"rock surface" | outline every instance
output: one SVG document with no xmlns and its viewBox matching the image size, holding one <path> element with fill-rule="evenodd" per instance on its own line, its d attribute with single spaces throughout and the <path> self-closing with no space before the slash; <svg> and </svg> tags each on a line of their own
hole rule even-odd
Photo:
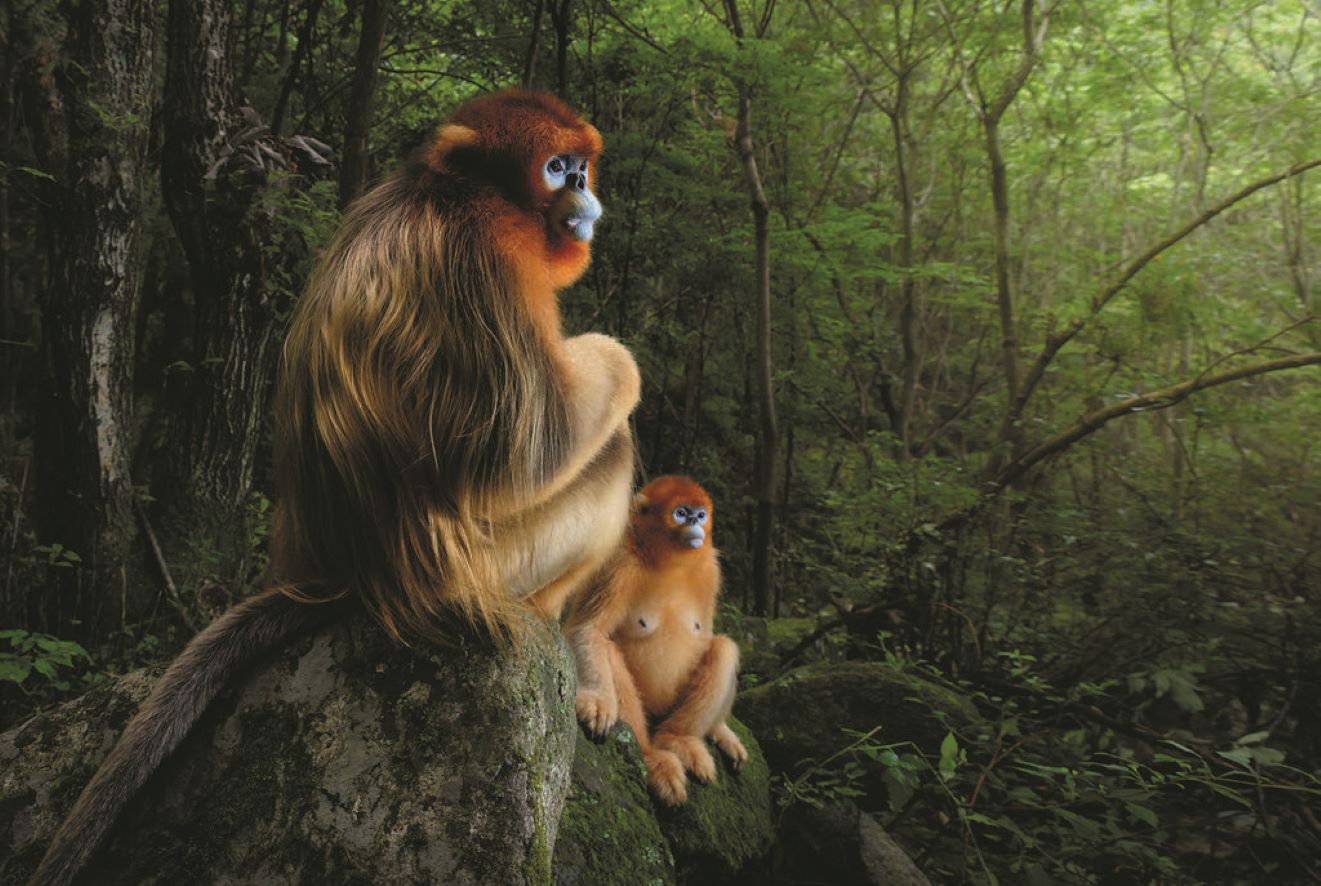
<svg viewBox="0 0 1321 886">
<path fill-rule="evenodd" d="M 289 645 L 228 690 L 123 817 L 84 878 L 99 883 L 218 881 L 276 883 L 336 882 L 549 883 L 551 854 L 570 777 L 578 728 L 573 718 L 572 658 L 558 633 L 534 627 L 529 647 L 516 657 L 462 641 L 445 650 L 396 647 L 373 625 L 360 616 Z M 138 672 L 0 735 L 0 883 L 22 883 L 33 870 L 54 829 L 154 679 Z"/>
<path fill-rule="evenodd" d="M 620 884 L 725 883 L 768 851 L 773 835 L 768 769 L 755 740 L 743 725 L 731 719 L 731 725 L 749 750 L 749 759 L 737 773 L 719 751 L 711 747 L 719 765 L 717 779 L 708 786 L 689 780 L 689 803 L 676 809 L 665 809 L 650 796 L 640 752 L 629 728 L 617 724 L 601 742 L 579 734 L 572 786 L 561 823 L 554 859 L 555 880 L 560 886 Z"/>
<path fill-rule="evenodd" d="M 795 775 L 806 758 L 821 762 L 854 741 L 844 730 L 864 733 L 880 725 L 872 740 L 879 745 L 911 742 L 924 752 L 936 753 L 947 731 L 983 728 L 971 701 L 942 685 L 912 673 L 878 662 L 821 662 L 794 669 L 770 683 L 739 693 L 734 711 L 755 732 L 773 772 Z"/>
</svg>

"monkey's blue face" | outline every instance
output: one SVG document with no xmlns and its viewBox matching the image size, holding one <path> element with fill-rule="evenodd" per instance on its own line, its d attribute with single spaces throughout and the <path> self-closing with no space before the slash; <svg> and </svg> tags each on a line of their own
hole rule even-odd
<svg viewBox="0 0 1321 886">
<path fill-rule="evenodd" d="M 543 180 L 547 188 L 556 194 L 550 213 L 550 222 L 553 232 L 561 233 L 581 242 L 590 241 L 594 234 L 594 224 L 602 215 L 602 206 L 590 188 L 590 171 L 588 158 L 574 154 L 560 154 L 550 158 L 543 167 Z"/>
<path fill-rule="evenodd" d="M 701 548 L 705 542 L 706 534 L 704 527 L 708 519 L 706 508 L 694 505 L 680 505 L 673 511 L 671 516 L 674 523 L 679 529 L 679 535 L 682 541 L 692 548 Z"/>
</svg>

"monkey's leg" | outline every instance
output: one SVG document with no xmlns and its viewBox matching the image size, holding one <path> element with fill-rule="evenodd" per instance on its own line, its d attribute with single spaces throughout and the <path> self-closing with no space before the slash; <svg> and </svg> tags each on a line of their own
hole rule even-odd
<svg viewBox="0 0 1321 886">
<path fill-rule="evenodd" d="M 703 739 L 712 733 L 730 712 L 737 686 L 738 646 L 726 636 L 720 635 L 713 638 L 708 648 L 690 676 L 677 705 L 656 728 L 652 740 L 656 747 L 673 752 L 701 782 L 710 782 L 716 775 L 715 763 Z"/>
<path fill-rule="evenodd" d="M 641 750 L 648 775 L 648 782 L 652 790 L 661 801 L 670 806 L 682 805 L 687 799 L 685 768 L 679 757 L 671 751 L 654 746 L 649 737 L 647 719 L 641 697 L 621 652 L 612 641 L 609 645 L 607 653 L 618 698 L 619 716 L 632 730 Z"/>
</svg>

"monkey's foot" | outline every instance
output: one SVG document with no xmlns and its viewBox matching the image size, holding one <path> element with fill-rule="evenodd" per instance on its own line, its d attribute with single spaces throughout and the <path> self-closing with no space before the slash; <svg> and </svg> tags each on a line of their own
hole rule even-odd
<svg viewBox="0 0 1321 886">
<path fill-rule="evenodd" d="M 736 734 L 726 724 L 722 722 L 712 730 L 710 737 L 725 755 L 729 757 L 734 768 L 738 770 L 748 758 L 748 752 Z"/>
<path fill-rule="evenodd" d="M 665 805 L 676 807 L 685 803 L 687 799 L 686 779 L 684 765 L 676 755 L 668 751 L 654 749 L 643 756 L 648 774 L 648 782 L 653 792 Z"/>
<path fill-rule="evenodd" d="M 716 776 L 715 762 L 704 741 L 699 737 L 688 735 L 661 734 L 652 739 L 656 745 L 676 755 L 686 768 L 700 783 L 710 783 Z"/>
<path fill-rule="evenodd" d="M 618 719 L 618 700 L 614 693 L 606 693 L 598 690 L 580 689 L 576 694 L 575 705 L 578 718 L 591 733 L 598 736 L 604 735 Z"/>
</svg>

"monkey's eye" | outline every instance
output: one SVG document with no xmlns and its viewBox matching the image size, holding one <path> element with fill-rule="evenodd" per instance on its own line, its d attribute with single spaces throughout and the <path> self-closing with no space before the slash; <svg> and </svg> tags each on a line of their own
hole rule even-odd
<svg viewBox="0 0 1321 886">
<path fill-rule="evenodd" d="M 705 524 L 707 520 L 707 512 L 703 509 L 699 509 L 696 513 L 697 522 L 700 524 Z"/>
<path fill-rule="evenodd" d="M 673 518 L 676 524 L 682 524 L 689 518 L 689 509 L 681 506 L 673 511 Z"/>
<path fill-rule="evenodd" d="M 547 171 L 553 175 L 562 175 L 565 171 L 566 168 L 563 160 L 559 156 L 551 159 L 547 165 Z"/>
</svg>

